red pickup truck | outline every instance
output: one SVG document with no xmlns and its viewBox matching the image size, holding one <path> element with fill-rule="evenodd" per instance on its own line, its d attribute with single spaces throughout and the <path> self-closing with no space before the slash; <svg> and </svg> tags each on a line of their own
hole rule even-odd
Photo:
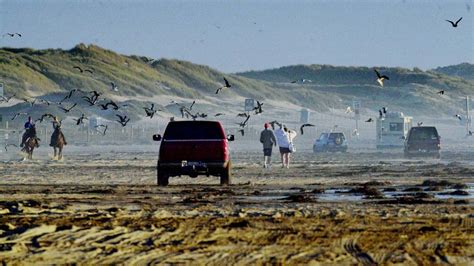
<svg viewBox="0 0 474 266">
<path fill-rule="evenodd" d="M 169 177 L 175 176 L 188 175 L 191 177 L 197 177 L 198 175 L 215 176 L 220 176 L 220 185 L 230 184 L 231 172 L 231 167 L 230 154 L 228 146 L 228 141 L 234 141 L 234 135 L 226 136 L 223 128 L 219 121 L 173 121 L 168 123 L 163 138 L 160 134 L 153 135 L 153 140 L 157 141 L 161 141 L 157 166 L 157 182 L 159 186 L 166 186 L 169 182 Z"/>
</svg>

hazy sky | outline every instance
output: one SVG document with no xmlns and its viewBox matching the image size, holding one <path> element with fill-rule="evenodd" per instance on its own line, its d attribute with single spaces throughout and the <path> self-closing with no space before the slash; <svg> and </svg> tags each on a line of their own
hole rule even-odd
<svg viewBox="0 0 474 266">
<path fill-rule="evenodd" d="M 125 54 L 143 55 L 155 58 L 176 58 L 207 65 L 222 71 L 231 72 L 271 68 L 294 64 L 315 64 L 418 67 L 425 69 L 464 62 L 473 62 L 473 4 L 471 0 L 421 1 L 409 0 L 335 1 L 256 0 L 188 1 L 111 1 L 70 1 L 62 0 L 40 1 L 0 0 L 0 32 L 22 32 L 23 38 L 0 37 L 0 47 L 64 48 L 69 49 L 79 43 L 93 44 Z M 455 20 L 463 16 L 458 28 L 453 28 L 445 19 Z"/>
</svg>

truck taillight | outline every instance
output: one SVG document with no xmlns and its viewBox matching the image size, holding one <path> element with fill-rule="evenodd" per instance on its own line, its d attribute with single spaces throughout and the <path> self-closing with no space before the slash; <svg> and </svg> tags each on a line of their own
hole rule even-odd
<svg viewBox="0 0 474 266">
<path fill-rule="evenodd" d="M 224 156 L 225 160 L 228 160 L 229 158 L 229 151 L 227 143 L 227 140 L 223 141 L 221 143 L 222 146 L 221 146 L 223 153 L 224 151 Z"/>
</svg>

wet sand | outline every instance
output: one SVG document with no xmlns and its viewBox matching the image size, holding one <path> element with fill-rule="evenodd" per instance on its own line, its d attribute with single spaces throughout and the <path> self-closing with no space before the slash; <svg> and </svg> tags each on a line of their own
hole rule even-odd
<svg viewBox="0 0 474 266">
<path fill-rule="evenodd" d="M 170 187 L 156 187 L 156 148 L 138 148 L 93 153 L 81 148 L 71 148 L 63 161 L 50 161 L 47 152 L 39 153 L 34 161 L 18 161 L 14 156 L 2 157 L 0 188 L 0 261 L 8 263 L 148 263 L 227 264 L 231 263 L 344 264 L 402 263 L 407 264 L 472 264 L 474 260 L 474 202 L 473 197 L 474 175 L 474 153 L 444 151 L 442 160 L 422 159 L 405 160 L 399 152 L 377 152 L 315 155 L 308 151 L 297 152 L 291 169 L 281 169 L 276 162 L 269 171 L 260 165 L 261 156 L 260 152 L 234 152 L 233 186 L 221 187 L 216 177 L 179 177 L 170 179 Z"/>
</svg>

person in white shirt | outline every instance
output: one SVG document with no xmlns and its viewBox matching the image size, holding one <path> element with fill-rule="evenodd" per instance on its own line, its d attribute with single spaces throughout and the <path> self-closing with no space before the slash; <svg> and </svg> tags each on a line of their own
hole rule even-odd
<svg viewBox="0 0 474 266">
<path fill-rule="evenodd" d="M 290 145 L 292 145 L 293 141 L 297 134 L 295 130 L 290 130 L 285 126 L 284 126 L 274 131 L 275 135 L 280 152 L 281 156 L 282 166 L 284 168 L 289 168 L 290 160 L 290 153 L 292 153 L 292 150 L 290 149 Z"/>
</svg>

